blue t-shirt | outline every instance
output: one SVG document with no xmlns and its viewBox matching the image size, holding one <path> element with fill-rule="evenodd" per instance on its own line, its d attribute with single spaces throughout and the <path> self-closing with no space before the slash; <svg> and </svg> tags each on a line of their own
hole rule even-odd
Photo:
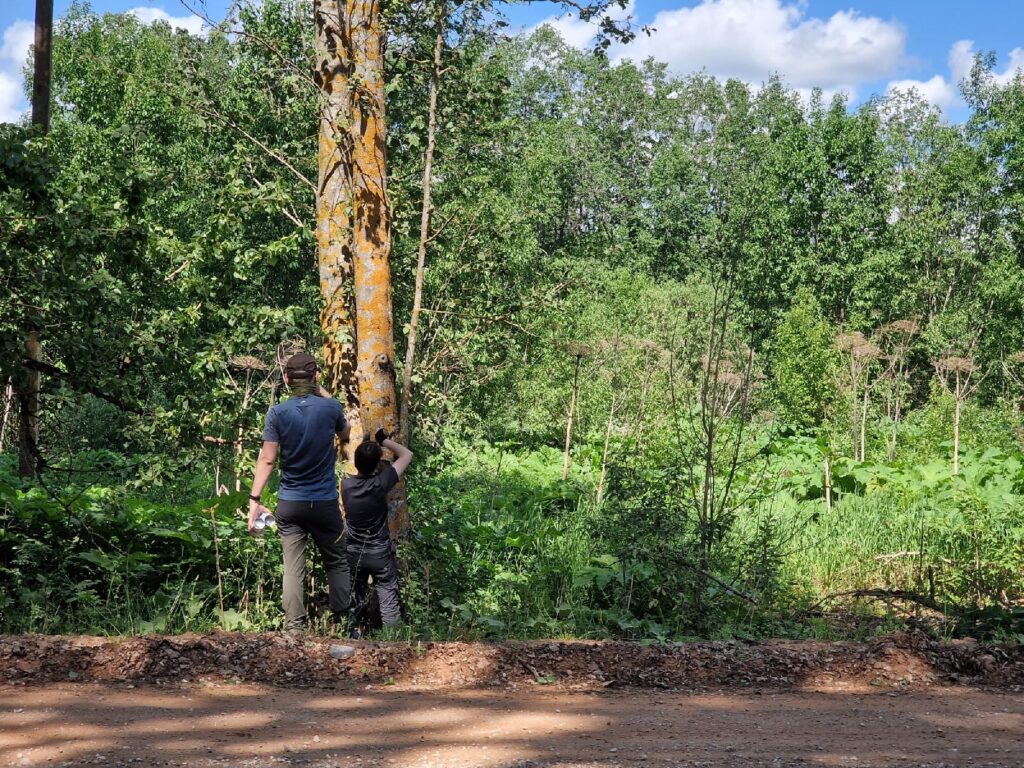
<svg viewBox="0 0 1024 768">
<path fill-rule="evenodd" d="M 335 473 L 336 452 L 334 442 L 335 434 L 344 430 L 347 424 L 341 404 L 336 400 L 315 395 L 293 397 L 271 408 L 268 412 L 262 437 L 263 441 L 279 443 L 280 477 L 279 500 L 312 501 L 332 500 L 338 497 L 337 479 Z"/>
</svg>

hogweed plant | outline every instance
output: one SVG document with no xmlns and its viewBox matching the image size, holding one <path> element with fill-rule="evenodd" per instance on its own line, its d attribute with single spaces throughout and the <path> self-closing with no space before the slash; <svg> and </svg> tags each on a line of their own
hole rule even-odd
<svg viewBox="0 0 1024 768">
<path fill-rule="evenodd" d="M 954 398 L 953 437 L 953 447 L 952 470 L 954 476 L 959 473 L 959 455 L 961 416 L 962 406 L 966 399 L 976 391 L 986 376 L 983 374 L 976 377 L 978 367 L 973 357 L 963 357 L 952 355 L 933 361 L 938 381 L 944 390 Z"/>
</svg>

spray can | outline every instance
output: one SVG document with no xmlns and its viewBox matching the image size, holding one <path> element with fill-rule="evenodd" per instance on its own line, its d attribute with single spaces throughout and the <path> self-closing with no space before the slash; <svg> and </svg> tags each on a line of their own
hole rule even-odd
<svg viewBox="0 0 1024 768">
<path fill-rule="evenodd" d="M 263 512 L 253 523 L 253 535 L 261 535 L 265 528 L 276 526 L 276 520 L 270 512 Z"/>
</svg>

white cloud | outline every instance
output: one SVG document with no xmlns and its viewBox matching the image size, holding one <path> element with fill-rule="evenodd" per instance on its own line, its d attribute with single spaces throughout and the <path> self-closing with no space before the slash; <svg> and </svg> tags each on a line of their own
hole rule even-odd
<svg viewBox="0 0 1024 768">
<path fill-rule="evenodd" d="M 678 75 L 703 70 L 720 77 L 730 77 L 758 84 L 777 72 L 791 85 L 801 90 L 819 87 L 831 92 L 854 93 L 857 85 L 893 75 L 904 60 L 905 32 L 899 24 L 851 11 L 839 11 L 827 19 L 806 17 L 806 2 L 781 0 L 703 0 L 695 6 L 660 11 L 651 23 L 652 35 L 639 34 L 630 44 L 613 46 L 612 53 L 616 60 L 628 58 L 638 61 L 651 57 L 668 64 Z M 545 19 L 572 45 L 585 48 L 597 30 L 596 25 L 564 16 Z"/>
<path fill-rule="evenodd" d="M 3 31 L 2 47 L 0 45 L 0 59 L 11 62 L 19 67 L 25 63 L 31 46 L 34 42 L 34 22 L 18 19 Z"/>
<path fill-rule="evenodd" d="M 529 29 L 529 33 L 541 26 L 551 26 L 567 44 L 576 48 L 585 48 L 595 35 L 595 29 L 592 24 L 582 21 L 577 18 L 565 14 L 558 16 L 552 16 L 542 20 L 536 27 Z"/>
<path fill-rule="evenodd" d="M 1003 72 L 993 72 L 997 84 L 1006 85 L 1020 72 L 1024 72 L 1024 48 L 1014 48 L 1010 53 L 1008 65 Z"/>
<path fill-rule="evenodd" d="M 22 86 L 20 79 L 0 71 L 0 123 L 11 122 L 18 122 L 25 108 L 23 99 Z"/>
<path fill-rule="evenodd" d="M 958 89 L 961 82 L 969 77 L 975 59 L 974 40 L 959 40 L 952 45 L 948 55 L 949 79 L 942 75 L 936 75 L 926 81 L 914 80 L 902 80 L 889 82 L 886 90 L 887 94 L 897 91 L 907 92 L 913 89 L 931 104 L 938 107 L 945 112 L 954 107 L 963 106 L 963 101 Z M 993 70 L 993 79 L 999 85 L 1006 85 L 1015 77 L 1017 73 L 1024 70 L 1024 48 L 1015 48 L 1010 53 L 1008 63 L 1002 71 Z"/>
<path fill-rule="evenodd" d="M 958 95 L 955 82 L 947 81 L 943 75 L 936 75 L 926 81 L 908 79 L 895 81 L 891 81 L 886 88 L 886 94 L 888 95 L 894 92 L 909 92 L 914 91 L 930 104 L 946 111 L 958 101 Z"/>
<path fill-rule="evenodd" d="M 827 19 L 805 17 L 806 3 L 781 0 L 703 0 L 699 5 L 658 12 L 651 25 L 656 30 L 650 37 L 642 36 L 617 51 L 618 58 L 643 59 L 649 57 L 668 63 L 673 70 L 681 74 L 703 69 L 714 75 L 757 83 L 774 73 L 779 73 L 793 87 L 851 90 L 858 84 L 879 79 L 897 70 L 904 57 L 905 33 L 899 24 L 861 15 L 855 11 L 839 11 Z"/>
<path fill-rule="evenodd" d="M 194 35 L 198 35 L 202 33 L 204 26 L 203 20 L 196 15 L 172 16 L 161 8 L 147 7 L 137 7 L 127 11 L 127 13 L 134 16 L 144 24 L 151 24 L 156 21 L 162 21 L 167 23 L 174 29 L 183 29 Z"/>
<path fill-rule="evenodd" d="M 34 22 L 19 19 L 4 29 L 0 46 L 0 122 L 17 122 L 27 108 L 22 86 L 22 69 L 26 63 L 30 48 L 34 41 Z"/>
<path fill-rule="evenodd" d="M 951 74 L 953 84 L 957 85 L 969 76 L 974 61 L 973 40 L 959 40 L 952 45 L 948 57 L 948 62 Z"/>
<path fill-rule="evenodd" d="M 973 40 L 959 40 L 952 45 L 948 57 L 948 61 L 953 84 L 957 85 L 970 76 L 976 54 Z M 1012 81 L 1016 74 L 1024 69 L 1024 48 L 1018 47 L 1010 51 L 1007 66 L 1001 71 L 993 70 L 993 78 L 998 85 L 1005 85 Z"/>
</svg>

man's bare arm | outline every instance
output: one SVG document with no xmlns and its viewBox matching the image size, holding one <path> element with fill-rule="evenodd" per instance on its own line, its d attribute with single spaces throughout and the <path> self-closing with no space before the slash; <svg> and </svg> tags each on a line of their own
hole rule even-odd
<svg viewBox="0 0 1024 768">
<path fill-rule="evenodd" d="M 254 478 L 250 494 L 255 497 L 261 496 L 274 469 L 276 462 L 278 450 L 278 442 L 264 442 L 257 459 L 254 474 Z M 260 502 L 250 497 L 249 504 L 249 510 L 248 523 L 250 531 L 253 530 L 253 522 L 264 512 L 270 511 Z"/>
</svg>

